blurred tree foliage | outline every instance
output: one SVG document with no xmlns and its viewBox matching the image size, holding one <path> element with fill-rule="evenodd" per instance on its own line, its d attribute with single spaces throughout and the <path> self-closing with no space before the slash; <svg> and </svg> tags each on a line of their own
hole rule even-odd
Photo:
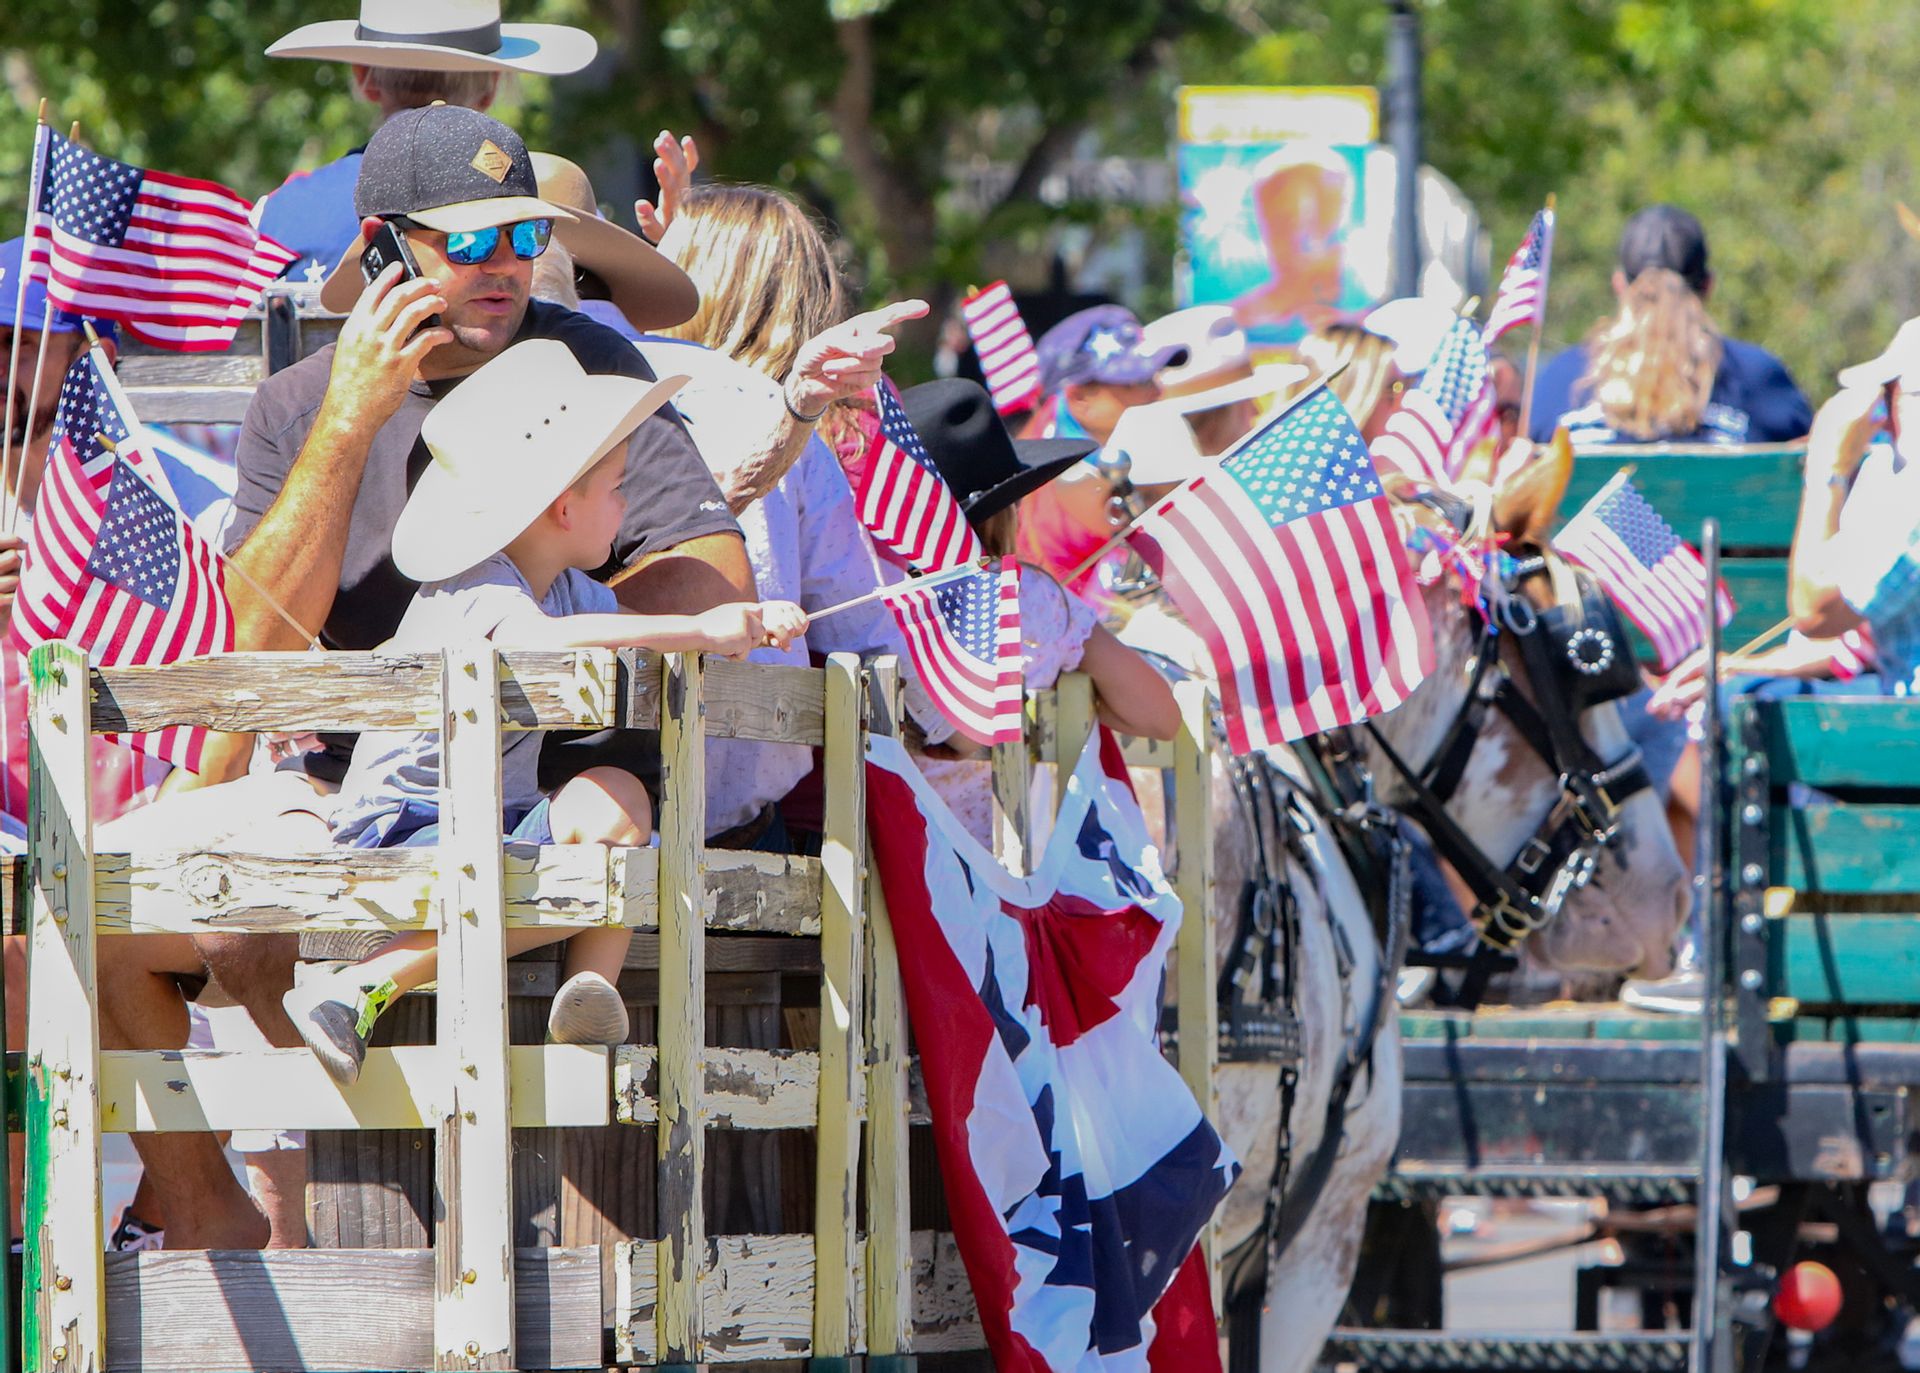
<svg viewBox="0 0 1920 1373">
<path fill-rule="evenodd" d="M 1173 92 L 1180 82 L 1371 83 L 1381 79 L 1388 10 L 1384 0 L 984 0 L 967 5 L 879 0 L 506 0 L 507 17 L 582 23 L 602 39 L 603 62 L 579 78 L 516 81 L 498 111 L 530 138 L 588 162 L 609 194 L 646 162 L 649 136 L 663 126 L 696 133 L 721 176 L 778 183 L 803 195 L 845 232 L 869 294 L 945 289 L 1007 268 L 1009 254 L 1039 249 L 1062 218 L 1103 233 L 1138 224 L 1170 259 L 1173 209 L 1039 204 L 1039 185 L 1053 161 L 1079 148 L 1155 157 L 1169 148 Z M 1482 207 L 1499 265 L 1545 193 L 1558 192 L 1561 209 L 1548 342 L 1574 340 L 1609 306 L 1607 279 L 1620 223 L 1639 204 L 1666 198 L 1691 207 L 1708 223 L 1720 285 L 1712 306 L 1725 327 L 1781 351 L 1817 399 L 1837 363 L 1872 352 L 1916 305 L 1913 264 L 1920 252 L 1896 227 L 1893 200 L 1920 201 L 1897 110 L 1920 76 L 1920 41 L 1896 0 L 1421 0 L 1427 52 L 1427 157 Z M 0 20 L 0 226 L 20 222 L 28 133 L 39 96 L 103 152 L 264 192 L 292 168 L 316 165 L 362 140 L 372 123 L 338 66 L 266 60 L 264 45 L 301 22 L 354 11 L 354 0 L 7 0 Z M 1004 192 L 990 210 L 947 192 L 954 169 L 999 166 Z"/>
</svg>

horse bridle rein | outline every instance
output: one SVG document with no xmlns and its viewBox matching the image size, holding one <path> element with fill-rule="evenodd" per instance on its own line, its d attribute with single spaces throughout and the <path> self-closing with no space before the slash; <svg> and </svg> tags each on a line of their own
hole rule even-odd
<svg viewBox="0 0 1920 1373">
<path fill-rule="evenodd" d="M 1471 888 L 1478 904 L 1473 915 L 1483 941 L 1507 953 L 1557 917 L 1570 894 L 1588 884 L 1605 849 L 1616 843 L 1623 803 L 1652 784 L 1637 746 L 1611 763 L 1599 757 L 1580 734 L 1579 717 L 1588 708 L 1632 693 L 1641 683 L 1616 609 L 1594 582 L 1544 551 L 1514 564 L 1503 579 L 1504 596 L 1485 610 L 1468 672 L 1470 689 L 1430 760 L 1419 770 L 1409 765 L 1371 720 L 1363 726 L 1407 793 L 1395 806 L 1422 824 L 1436 848 Z M 1492 710 L 1502 713 L 1557 779 L 1560 795 L 1510 862 L 1497 863 L 1447 812 Z M 1519 593 L 1526 579 L 1559 571 L 1576 594 L 1539 612 Z M 1502 653 L 1503 640 L 1514 644 L 1532 699 L 1522 692 Z"/>
</svg>

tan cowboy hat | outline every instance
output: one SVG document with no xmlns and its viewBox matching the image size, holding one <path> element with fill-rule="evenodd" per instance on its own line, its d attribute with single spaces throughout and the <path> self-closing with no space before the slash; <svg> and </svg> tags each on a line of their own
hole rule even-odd
<svg viewBox="0 0 1920 1373">
<path fill-rule="evenodd" d="M 513 71 L 550 76 L 571 74 L 587 66 L 597 54 L 597 41 L 583 29 L 551 24 L 502 24 L 499 0 L 361 0 L 359 19 L 313 22 L 277 39 L 267 50 L 268 56 L 344 62 L 372 67 L 444 71 Z"/>
<path fill-rule="evenodd" d="M 579 267 L 589 269 L 606 284 L 614 304 L 636 330 L 650 331 L 674 327 L 692 318 L 699 306 L 698 288 L 680 267 L 637 235 L 601 217 L 590 180 L 577 164 L 552 153 L 531 153 L 540 198 L 573 212 L 574 218 L 556 222 L 555 235 Z"/>
<path fill-rule="evenodd" d="M 423 583 L 454 576 L 494 555 L 522 533 L 557 498 L 673 396 L 688 379 L 680 374 L 649 382 L 627 376 L 586 374 L 570 349 L 558 340 L 532 339 L 510 347 L 470 375 L 429 413 L 421 432 L 432 458 L 413 490 L 392 534 L 394 563 L 405 576 Z"/>
</svg>

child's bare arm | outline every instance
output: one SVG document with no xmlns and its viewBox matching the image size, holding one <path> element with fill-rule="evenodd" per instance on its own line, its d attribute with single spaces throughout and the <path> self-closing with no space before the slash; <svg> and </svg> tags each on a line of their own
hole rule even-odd
<svg viewBox="0 0 1920 1373">
<path fill-rule="evenodd" d="M 784 648 L 808 625 L 805 612 L 790 602 L 742 603 L 724 604 L 697 615 L 648 615 L 628 613 L 594 613 L 542 618 L 538 623 L 516 624 L 509 633 L 512 646 L 532 649 L 609 648 L 638 647 L 664 652 L 706 652 L 739 658 L 763 644 Z"/>
</svg>

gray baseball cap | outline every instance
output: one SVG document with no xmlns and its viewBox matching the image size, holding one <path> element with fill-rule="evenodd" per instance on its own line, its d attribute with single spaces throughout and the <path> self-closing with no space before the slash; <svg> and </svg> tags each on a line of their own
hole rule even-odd
<svg viewBox="0 0 1920 1373">
<path fill-rule="evenodd" d="M 355 194 L 355 211 L 361 218 L 404 216 L 428 227 L 447 232 L 469 231 L 536 218 L 572 219 L 571 212 L 539 197 L 535 170 L 521 136 L 500 121 L 471 108 L 439 103 L 395 113 L 372 137 L 362 157 Z"/>
</svg>

